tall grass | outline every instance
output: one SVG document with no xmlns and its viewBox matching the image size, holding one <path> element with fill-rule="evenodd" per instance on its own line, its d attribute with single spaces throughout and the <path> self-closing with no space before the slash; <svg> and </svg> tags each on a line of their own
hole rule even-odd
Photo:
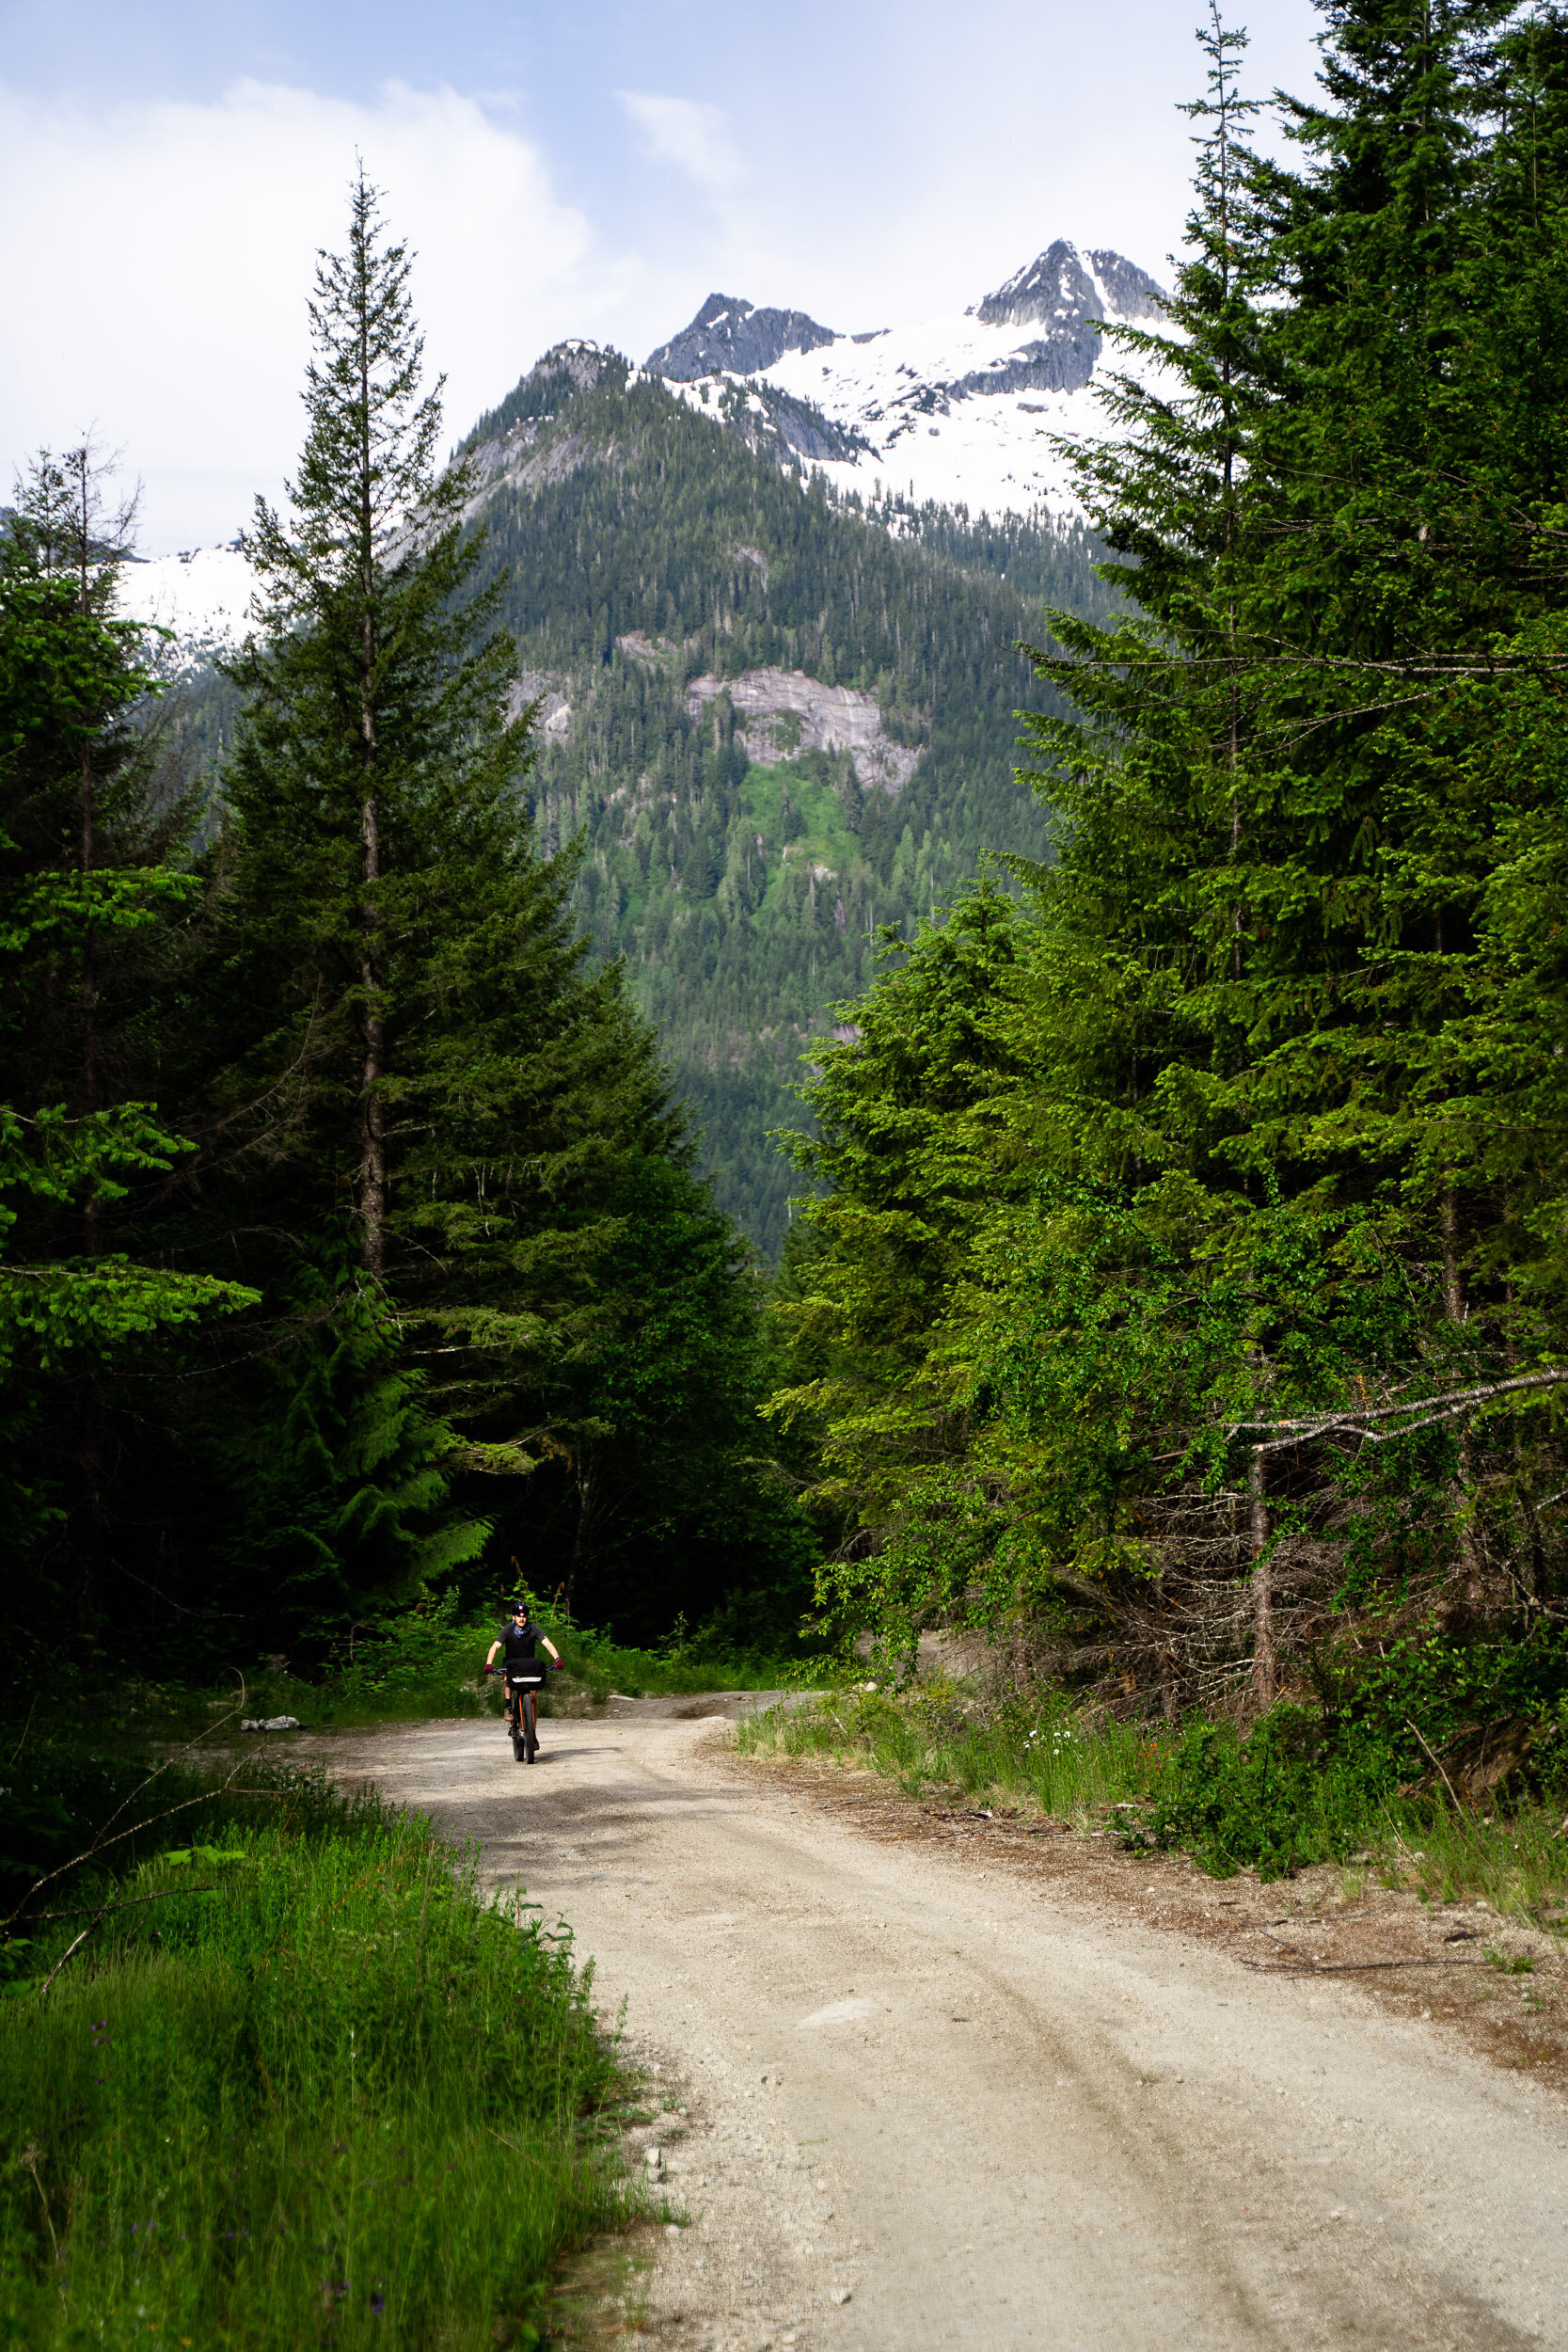
<svg viewBox="0 0 1568 2352">
<path fill-rule="evenodd" d="M 849 1690 L 749 1718 L 736 1728 L 741 1753 L 831 1756 L 836 1761 L 857 1761 L 897 1780 L 911 1794 L 946 1791 L 974 1801 L 985 1798 L 1072 1820 L 1119 1802 L 1150 1796 L 1159 1781 L 1163 1751 L 1148 1727 L 1114 1723 L 1087 1726 L 1061 1704 L 1015 1705 L 997 1712 L 972 1712 L 953 1686 L 936 1681 L 900 1692 Z"/>
<path fill-rule="evenodd" d="M 41 1921 L 0 2007 L 0 2301 L 8 2341 L 39 2347 L 138 2344 L 288 2352 L 307 2344 L 467 2346 L 538 2343 L 540 2297 L 559 2251 L 626 2210 L 607 2106 L 616 2090 L 612 2054 L 594 2032 L 586 1976 L 520 1899 L 495 1906 L 482 1899 L 470 1861 L 439 1846 L 424 1824 L 273 1774 L 271 1789 L 228 1791 L 158 1834 L 163 1843 L 114 1882 L 89 1869 L 42 1907 L 74 1915 Z M 46 1984 L 69 1940 L 109 1903 L 87 1945 Z"/>
<path fill-rule="evenodd" d="M 934 1680 L 897 1691 L 854 1688 L 747 1718 L 736 1729 L 740 1753 L 830 1759 L 884 1773 L 911 1794 L 1056 1817 L 1081 1829 L 1116 1827 L 1133 1849 L 1183 1848 L 1216 1877 L 1249 1868 L 1271 1880 L 1323 1862 L 1367 1865 L 1387 1887 L 1414 1891 L 1423 1901 L 1482 1901 L 1500 1914 L 1554 1931 L 1568 1929 L 1568 1792 L 1549 1787 L 1486 1812 L 1463 1809 L 1444 1790 L 1415 1797 L 1380 1784 L 1355 1756 L 1292 1754 L 1293 1709 L 1280 1709 L 1242 1740 L 1231 1727 L 1195 1720 L 1168 1728 L 1078 1717 L 1060 1692 L 1017 1700 L 998 1709 L 976 1706 L 952 1685 Z"/>
<path fill-rule="evenodd" d="M 1397 1802 L 1387 1807 L 1368 1839 L 1386 1883 L 1413 1890 L 1424 1903 L 1482 1900 L 1497 1913 L 1560 1932 L 1568 1928 L 1568 1846 L 1561 1792 L 1481 1817 L 1437 1800 L 1417 1805 Z"/>
</svg>

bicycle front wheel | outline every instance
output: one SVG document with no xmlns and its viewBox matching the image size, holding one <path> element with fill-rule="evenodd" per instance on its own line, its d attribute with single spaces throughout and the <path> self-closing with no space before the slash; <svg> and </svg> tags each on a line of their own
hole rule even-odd
<svg viewBox="0 0 1568 2352">
<path fill-rule="evenodd" d="M 535 1724 L 533 1694 L 530 1693 L 525 1695 L 523 1702 L 524 1726 L 524 1736 L 526 1750 L 526 1759 L 531 1766 L 535 1761 L 538 1746 Z"/>
</svg>

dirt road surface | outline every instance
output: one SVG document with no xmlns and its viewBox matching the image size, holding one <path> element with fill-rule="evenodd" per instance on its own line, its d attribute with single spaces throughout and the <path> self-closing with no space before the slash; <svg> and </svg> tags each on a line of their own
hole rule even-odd
<svg viewBox="0 0 1568 2352">
<path fill-rule="evenodd" d="M 1488 2066 L 1418 2022 L 1380 2011 L 1346 1983 L 1259 1979 L 1204 1943 L 1113 1916 L 1002 1869 L 977 1870 L 929 1846 L 878 1844 L 790 1785 L 746 1771 L 721 1745 L 721 1725 L 662 1703 L 612 1705 L 607 1718 L 548 1721 L 539 1763 L 519 1768 L 495 1723 L 397 1726 L 324 1743 L 335 1777 L 366 1778 L 483 1848 L 483 1870 L 570 1923 L 607 2016 L 623 2010 L 629 2052 L 657 2075 L 666 2112 L 644 2138 L 684 2228 L 659 2230 L 640 2318 L 643 2341 L 680 2352 L 1172 2352 L 1172 2347 L 1416 2348 L 1568 2345 L 1568 2109 L 1555 2091 Z"/>
</svg>

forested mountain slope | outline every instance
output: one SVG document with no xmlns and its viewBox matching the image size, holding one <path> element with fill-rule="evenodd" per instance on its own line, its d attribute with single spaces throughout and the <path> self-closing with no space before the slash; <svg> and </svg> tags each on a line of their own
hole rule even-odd
<svg viewBox="0 0 1568 2352">
<path fill-rule="evenodd" d="M 711 416 L 606 350 L 573 342 L 549 353 L 470 437 L 490 571 L 508 575 L 501 610 L 540 704 L 544 748 L 534 785 L 546 844 L 583 843 L 578 902 L 600 951 L 626 957 L 635 989 L 702 1123 L 720 1200 L 768 1250 L 778 1245 L 791 1178 L 768 1132 L 800 1116 L 788 1090 L 834 1002 L 862 989 L 876 966 L 878 926 L 911 924 L 972 873 L 983 852 L 1042 851 L 1043 817 L 1012 775 L 1018 708 L 1041 704 L 1042 690 L 1014 647 L 1038 631 L 1042 602 L 1104 612 L 1088 535 L 1070 522 L 975 523 L 948 510 L 845 504 L 785 461 L 767 403 L 715 385 Z"/>
</svg>

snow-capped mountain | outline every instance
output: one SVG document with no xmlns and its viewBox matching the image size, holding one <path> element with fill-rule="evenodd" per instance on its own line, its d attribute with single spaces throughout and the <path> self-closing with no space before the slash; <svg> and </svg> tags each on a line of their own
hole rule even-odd
<svg viewBox="0 0 1568 2352">
<path fill-rule="evenodd" d="M 997 290 L 962 311 L 905 327 L 840 334 L 797 310 L 762 308 L 715 293 L 689 326 L 653 353 L 629 380 L 651 377 L 697 412 L 867 500 L 880 491 L 992 515 L 1077 511 L 1066 471 L 1049 438 L 1057 434 L 1089 437 L 1104 428 L 1093 380 L 1113 354 L 1098 329 L 1099 322 L 1157 323 L 1164 314 L 1164 291 L 1144 270 L 1118 254 L 1055 241 Z M 176 640 L 158 660 L 168 675 L 198 667 L 244 640 L 254 582 L 245 557 L 232 546 L 132 564 L 122 576 L 121 609 L 127 616 L 172 629 Z M 475 511 L 507 480 L 525 492 L 568 459 L 561 449 L 538 461 L 530 454 L 546 420 L 525 420 L 472 452 L 481 477 Z M 572 341 L 548 353 L 532 373 L 562 375 L 579 392 L 591 389 L 616 356 L 589 342 Z"/>
<path fill-rule="evenodd" d="M 721 294 L 709 296 L 689 327 L 649 356 L 644 368 L 693 405 L 710 405 L 719 385 L 741 389 L 782 427 L 782 437 L 831 481 L 867 493 L 882 489 L 977 511 L 1073 510 L 1065 469 L 1048 443 L 1053 434 L 1093 436 L 1103 424 L 1091 384 L 1109 351 L 1097 322 L 1155 323 L 1164 315 L 1164 292 L 1148 273 L 1114 251 L 1078 248 L 1058 239 L 1000 288 L 962 312 L 899 328 L 840 335 L 798 311 L 761 310 Z M 820 413 L 813 448 L 790 432 L 784 410 L 798 403 Z"/>
</svg>

